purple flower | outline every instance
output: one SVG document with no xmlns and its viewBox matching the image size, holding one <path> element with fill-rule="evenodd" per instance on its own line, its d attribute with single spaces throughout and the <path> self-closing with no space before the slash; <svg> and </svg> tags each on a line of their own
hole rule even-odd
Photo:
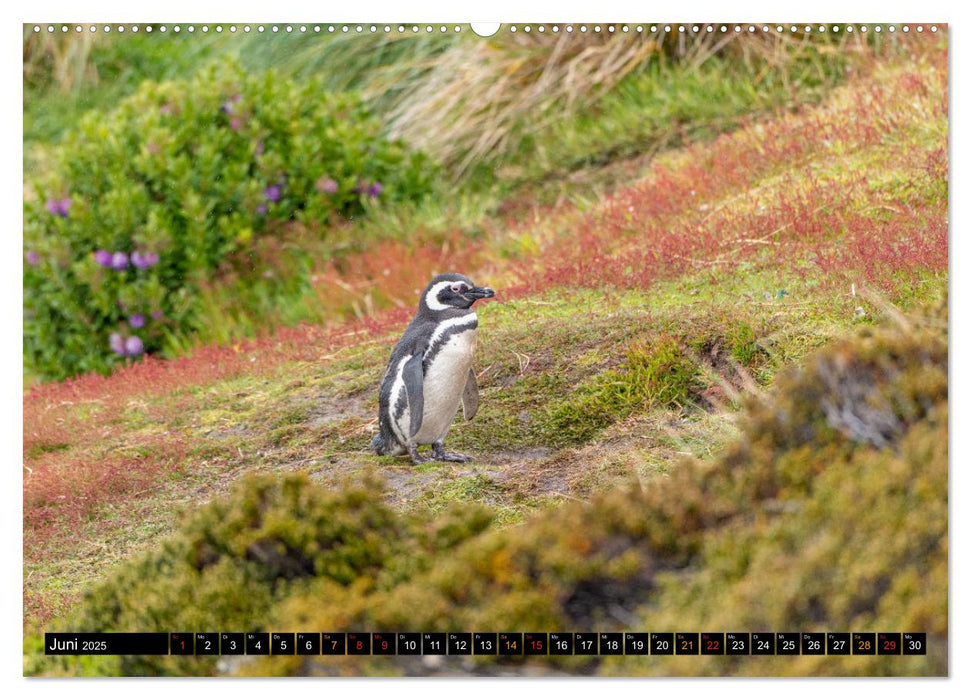
<svg viewBox="0 0 971 700">
<path fill-rule="evenodd" d="M 164 314 L 162 310 L 158 309 L 151 312 L 151 318 L 155 320 L 159 320 L 163 318 Z"/>
<path fill-rule="evenodd" d="M 119 333 L 112 333 L 109 338 L 109 343 L 110 347 L 116 354 L 123 355 L 125 354 L 125 343 L 122 337 Z"/>
<path fill-rule="evenodd" d="M 111 258 L 111 267 L 116 270 L 122 270 L 126 269 L 129 263 L 129 259 L 127 254 L 123 252 L 115 252 Z"/>
<path fill-rule="evenodd" d="M 161 114 L 167 115 L 172 112 L 172 108 L 171 103 L 166 103 L 161 106 L 159 110 Z"/>
<path fill-rule="evenodd" d="M 232 130 L 237 131 L 241 129 L 243 125 L 243 121 L 241 117 L 235 116 L 231 118 L 229 125 Z"/>
<path fill-rule="evenodd" d="M 373 198 L 378 197 L 383 191 L 383 185 L 379 182 L 374 182 L 367 190 L 369 195 Z"/>
<path fill-rule="evenodd" d="M 327 177 L 322 177 L 316 182 L 316 187 L 318 191 L 329 194 L 337 193 L 339 185 L 335 180 Z"/>
<path fill-rule="evenodd" d="M 143 327 L 145 324 L 146 320 L 144 315 L 136 313 L 129 317 L 128 322 L 131 327 L 137 329 Z"/>
<path fill-rule="evenodd" d="M 119 251 L 113 254 L 112 257 L 111 265 L 114 269 L 119 270 L 126 269 L 129 263 L 129 257 L 125 252 Z"/>
<path fill-rule="evenodd" d="M 233 104 L 241 100 L 243 96 L 240 94 L 236 94 L 221 105 L 221 111 L 227 114 L 233 111 Z"/>
<path fill-rule="evenodd" d="M 274 202 L 278 202 L 280 200 L 282 192 L 282 188 L 278 183 L 269 187 L 265 188 L 263 192 L 268 201 Z"/>
<path fill-rule="evenodd" d="M 40 255 L 35 251 L 31 250 L 26 252 L 26 259 L 28 263 L 32 266 L 37 266 L 40 260 Z"/>
<path fill-rule="evenodd" d="M 94 259 L 96 263 L 103 267 L 110 267 L 112 263 L 112 254 L 106 250 L 100 249 L 93 252 Z"/>
<path fill-rule="evenodd" d="M 267 213 L 268 209 L 266 205 L 264 204 L 259 204 L 256 209 L 257 213 L 261 215 L 265 215 Z"/>
<path fill-rule="evenodd" d="M 258 156 L 263 154 L 264 150 L 264 143 L 262 140 L 258 140 L 255 146 L 254 153 Z"/>
<path fill-rule="evenodd" d="M 152 252 L 142 253 L 139 251 L 134 251 L 131 256 L 131 263 L 139 269 L 146 269 L 160 262 L 158 253 Z"/>
<path fill-rule="evenodd" d="M 133 357 L 140 355 L 144 352 L 144 345 L 141 339 L 137 336 L 132 335 L 125 342 L 125 350 L 126 354 Z"/>
<path fill-rule="evenodd" d="M 69 209 L 71 205 L 71 198 L 66 198 L 64 199 L 48 199 L 46 203 L 46 208 L 51 214 L 65 218 L 69 216 Z"/>
</svg>

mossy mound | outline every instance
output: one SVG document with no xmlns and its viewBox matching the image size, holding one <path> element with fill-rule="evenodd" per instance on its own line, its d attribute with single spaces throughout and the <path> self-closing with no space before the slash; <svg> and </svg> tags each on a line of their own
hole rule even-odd
<svg viewBox="0 0 971 700">
<path fill-rule="evenodd" d="M 749 406 L 740 441 L 718 458 L 707 462 L 687 461 L 665 477 L 537 514 L 519 527 L 491 528 L 488 512 L 473 506 L 456 507 L 431 519 L 396 514 L 381 503 L 379 486 L 369 483 L 328 492 L 301 478 L 248 480 L 229 499 L 200 508 L 160 550 L 122 567 L 90 595 L 64 628 L 91 630 L 211 630 L 538 631 L 546 630 L 749 631 L 926 631 L 928 655 L 900 657 L 653 657 L 489 659 L 449 657 L 433 669 L 423 659 L 388 658 L 267 657 L 220 669 L 241 674 L 506 673 L 527 662 L 532 673 L 811 675 L 942 675 L 947 673 L 947 323 L 944 311 L 922 319 L 906 318 L 830 345 L 813 355 L 803 368 L 780 375 L 770 398 Z M 213 662 L 162 658 L 112 661 L 121 673 L 213 672 Z M 39 657 L 34 672 L 57 672 L 52 663 Z"/>
</svg>

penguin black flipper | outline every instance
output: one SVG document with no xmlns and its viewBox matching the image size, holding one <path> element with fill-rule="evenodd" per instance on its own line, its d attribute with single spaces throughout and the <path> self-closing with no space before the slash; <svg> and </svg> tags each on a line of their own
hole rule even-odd
<svg viewBox="0 0 971 700">
<path fill-rule="evenodd" d="M 417 353 L 406 362 L 403 368 L 402 375 L 406 391 L 410 416 L 409 438 L 413 438 L 419 431 L 421 427 L 424 408 L 423 386 L 424 380 L 423 363 L 424 353 Z"/>
<path fill-rule="evenodd" d="M 476 377 L 474 369 L 470 367 L 467 380 L 462 395 L 462 402 L 463 416 L 466 421 L 471 421 L 476 414 L 479 404 L 479 395 Z"/>
</svg>

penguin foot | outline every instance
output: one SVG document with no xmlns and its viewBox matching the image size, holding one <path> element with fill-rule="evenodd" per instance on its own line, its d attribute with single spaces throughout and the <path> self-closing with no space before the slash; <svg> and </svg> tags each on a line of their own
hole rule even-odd
<svg viewBox="0 0 971 700">
<path fill-rule="evenodd" d="M 443 443 L 439 442 L 433 444 L 433 458 L 439 461 L 450 462 L 457 462 L 462 463 L 471 461 L 471 457 L 456 453 L 445 452 Z"/>
<path fill-rule="evenodd" d="M 430 462 L 435 461 L 436 457 L 424 457 L 420 455 L 415 445 L 411 445 L 407 447 L 408 453 L 411 458 L 414 465 L 418 465 Z"/>
</svg>

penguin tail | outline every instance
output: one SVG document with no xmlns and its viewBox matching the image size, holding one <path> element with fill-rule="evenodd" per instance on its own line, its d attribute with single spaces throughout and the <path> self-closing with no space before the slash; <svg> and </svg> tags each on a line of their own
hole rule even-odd
<svg viewBox="0 0 971 700">
<path fill-rule="evenodd" d="M 378 433 L 372 439 L 370 447 L 375 454 L 380 456 L 386 454 L 387 450 L 387 445 L 382 435 Z"/>
</svg>

